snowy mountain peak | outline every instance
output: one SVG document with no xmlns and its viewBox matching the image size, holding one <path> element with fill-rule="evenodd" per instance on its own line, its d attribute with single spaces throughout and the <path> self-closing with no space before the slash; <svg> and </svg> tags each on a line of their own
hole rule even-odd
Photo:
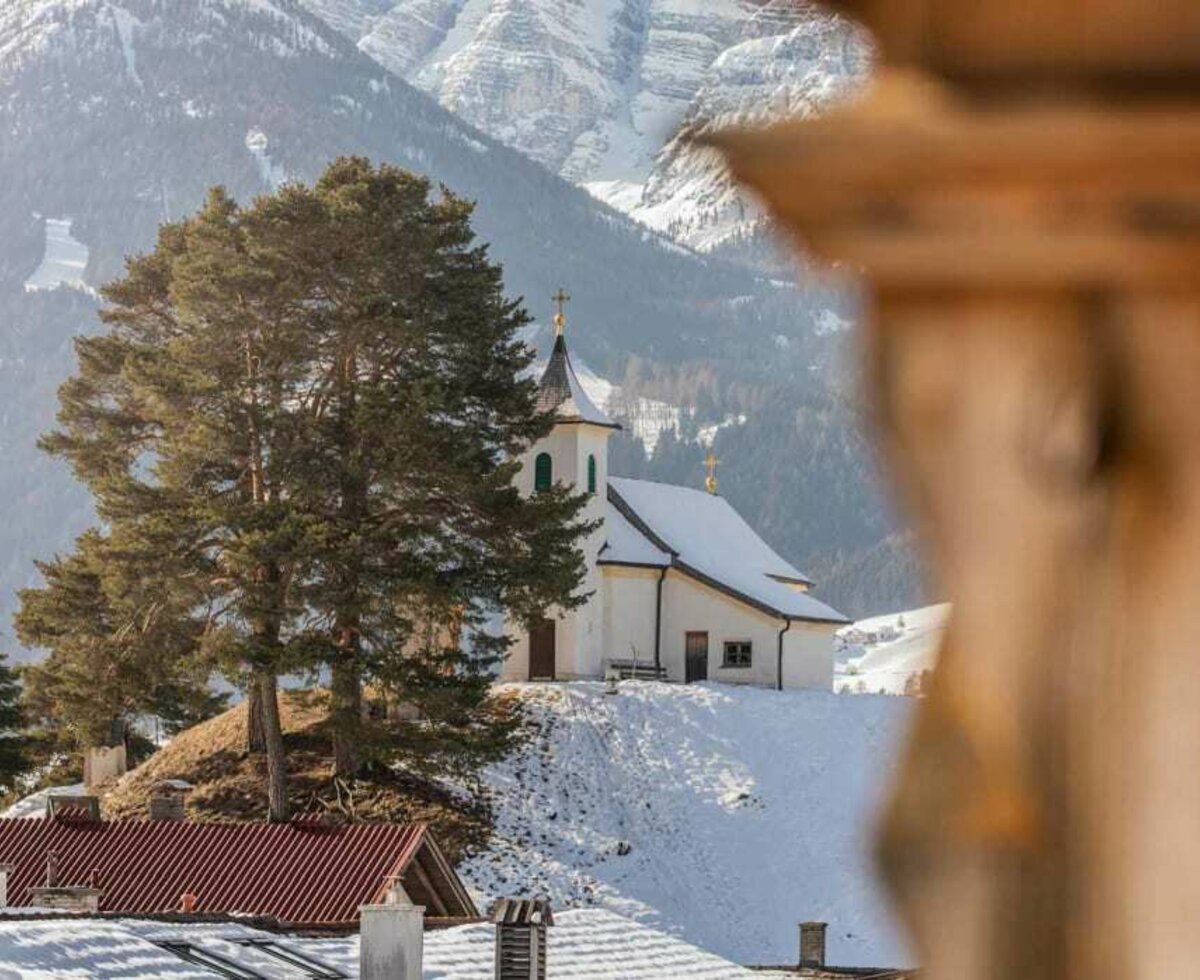
<svg viewBox="0 0 1200 980">
<path fill-rule="evenodd" d="M 753 222 L 755 216 L 729 184 L 716 160 L 674 136 L 703 126 L 818 112 L 856 86 L 869 65 L 870 45 L 861 31 L 809 4 L 785 0 L 595 0 L 570 4 L 555 0 L 302 0 L 312 11 L 348 35 L 367 54 L 437 98 L 447 108 L 611 204 L 692 247 L 712 247 Z"/>
</svg>

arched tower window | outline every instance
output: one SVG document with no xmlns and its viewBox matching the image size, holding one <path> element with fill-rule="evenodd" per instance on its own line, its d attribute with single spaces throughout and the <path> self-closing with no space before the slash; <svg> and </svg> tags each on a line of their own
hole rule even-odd
<svg viewBox="0 0 1200 980">
<path fill-rule="evenodd" d="M 535 491 L 540 493 L 550 490 L 553 482 L 553 468 L 552 457 L 547 453 L 541 453 L 535 459 Z"/>
<path fill-rule="evenodd" d="M 597 491 L 597 464 L 595 455 L 589 455 L 587 463 L 587 480 L 588 492 L 594 495 Z"/>
</svg>

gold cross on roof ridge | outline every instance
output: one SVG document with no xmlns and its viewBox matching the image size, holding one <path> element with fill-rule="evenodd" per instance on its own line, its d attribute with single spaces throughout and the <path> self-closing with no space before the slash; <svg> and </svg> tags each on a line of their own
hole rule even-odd
<svg viewBox="0 0 1200 980">
<path fill-rule="evenodd" d="M 705 464 L 708 471 L 708 475 L 705 482 L 706 489 L 711 495 L 716 495 L 718 491 L 718 481 L 716 475 L 716 470 L 721 461 L 716 456 L 712 448 L 710 448 L 705 459 Z"/>
<path fill-rule="evenodd" d="M 571 299 L 570 294 L 566 293 L 564 289 L 560 288 L 552 298 L 558 308 L 554 318 L 555 331 L 556 336 L 560 336 L 564 333 L 566 322 L 565 306 Z"/>
</svg>

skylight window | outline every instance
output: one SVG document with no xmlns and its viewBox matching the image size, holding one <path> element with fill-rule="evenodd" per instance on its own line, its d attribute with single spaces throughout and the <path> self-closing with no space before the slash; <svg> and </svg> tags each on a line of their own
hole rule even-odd
<svg viewBox="0 0 1200 980">
<path fill-rule="evenodd" d="M 239 945 L 256 950 L 290 966 L 306 971 L 306 975 L 314 980 L 347 980 L 345 974 L 300 952 L 273 940 L 244 939 L 236 941 Z"/>
<path fill-rule="evenodd" d="M 268 980 L 270 979 L 225 957 L 204 950 L 188 942 L 174 941 L 163 941 L 155 944 L 186 962 L 206 968 L 219 976 L 233 980 Z"/>
</svg>

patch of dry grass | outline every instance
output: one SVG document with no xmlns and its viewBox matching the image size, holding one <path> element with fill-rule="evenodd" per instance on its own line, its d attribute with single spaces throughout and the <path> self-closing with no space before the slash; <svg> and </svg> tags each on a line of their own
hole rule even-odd
<svg viewBox="0 0 1200 980">
<path fill-rule="evenodd" d="M 295 814 L 321 814 L 341 820 L 361 822 L 429 822 L 453 862 L 468 851 L 485 845 L 492 828 L 487 804 L 465 800 L 433 781 L 381 766 L 349 784 L 333 780 L 330 744 L 321 728 L 327 717 L 325 692 L 281 692 L 281 711 L 289 769 L 289 799 Z M 152 786 L 165 779 L 183 779 L 196 788 L 188 796 L 188 817 L 197 821 L 264 820 L 267 813 L 265 758 L 246 752 L 246 707 L 244 703 L 175 737 L 170 743 L 124 777 L 103 796 L 102 805 L 106 819 L 141 818 L 147 813 Z M 507 713 L 518 710 L 513 698 L 497 699 L 495 710 Z"/>
</svg>

